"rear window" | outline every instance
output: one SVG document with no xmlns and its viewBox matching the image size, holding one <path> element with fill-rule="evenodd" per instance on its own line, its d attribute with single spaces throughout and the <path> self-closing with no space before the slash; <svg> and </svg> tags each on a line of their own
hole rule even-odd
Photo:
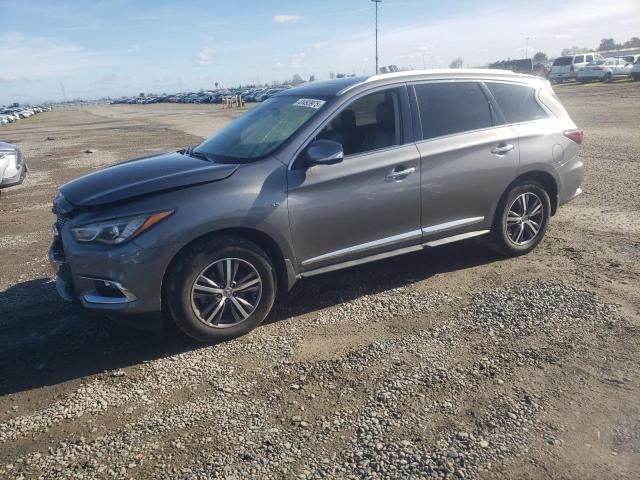
<svg viewBox="0 0 640 480">
<path fill-rule="evenodd" d="M 486 85 L 494 97 L 505 117 L 508 123 L 517 123 L 542 119 L 547 118 L 547 115 L 535 99 L 535 89 L 531 87 L 520 85 L 500 83 L 487 82 Z"/>
<path fill-rule="evenodd" d="M 560 57 L 556 58 L 552 65 L 553 66 L 564 66 L 571 65 L 573 57 L 569 56 L 564 56 L 566 57 Z"/>
<path fill-rule="evenodd" d="M 489 104 L 479 85 L 474 82 L 454 82 L 450 83 L 433 83 L 417 85 L 415 87 L 418 102 L 423 133 L 423 138 L 427 139 L 457 133 L 491 127 L 493 123 Z"/>
</svg>

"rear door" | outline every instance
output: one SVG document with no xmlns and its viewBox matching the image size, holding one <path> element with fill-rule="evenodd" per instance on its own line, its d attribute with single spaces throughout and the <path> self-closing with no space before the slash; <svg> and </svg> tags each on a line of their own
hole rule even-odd
<svg viewBox="0 0 640 480">
<path fill-rule="evenodd" d="M 413 85 L 415 97 L 416 115 L 420 125 L 422 139 L 417 144 L 421 156 L 422 170 L 422 202 L 421 223 L 424 243 L 435 245 L 484 233 L 490 228 L 494 211 L 500 196 L 517 175 L 519 160 L 519 149 L 517 136 L 513 129 L 505 124 L 492 106 L 484 87 L 477 81 L 458 81 L 417 83 Z"/>
<path fill-rule="evenodd" d="M 562 74 L 566 74 L 570 72 L 571 66 L 572 68 L 573 57 L 569 56 L 563 56 L 555 59 L 551 67 L 551 73 L 558 75 Z"/>
</svg>

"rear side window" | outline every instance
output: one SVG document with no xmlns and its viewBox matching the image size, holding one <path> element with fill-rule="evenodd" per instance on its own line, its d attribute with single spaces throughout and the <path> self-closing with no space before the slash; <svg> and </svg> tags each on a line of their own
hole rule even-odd
<svg viewBox="0 0 640 480">
<path fill-rule="evenodd" d="M 586 58 L 586 62 L 592 62 L 593 60 L 593 55 L 587 55 Z"/>
<path fill-rule="evenodd" d="M 517 123 L 547 118 L 547 115 L 535 99 L 535 89 L 527 86 L 511 84 L 501 83 L 486 82 L 486 85 L 495 99 L 503 113 L 508 123 Z"/>
<path fill-rule="evenodd" d="M 579 55 L 575 57 L 574 62 L 575 63 L 583 63 L 584 61 L 584 57 L 583 55 Z"/>
<path fill-rule="evenodd" d="M 490 127 L 492 126 L 492 117 L 489 104 L 479 85 L 474 82 L 456 82 L 451 83 L 434 83 L 415 85 L 416 92 L 422 126 L 423 140 L 441 136 Z"/>
<path fill-rule="evenodd" d="M 569 56 L 565 56 L 563 57 L 559 57 L 555 59 L 552 65 L 553 66 L 564 66 L 571 65 L 573 58 L 574 57 Z"/>
</svg>

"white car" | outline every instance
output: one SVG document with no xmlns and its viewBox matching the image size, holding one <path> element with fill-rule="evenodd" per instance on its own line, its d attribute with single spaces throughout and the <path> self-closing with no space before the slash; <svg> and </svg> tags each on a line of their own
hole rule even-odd
<svg viewBox="0 0 640 480">
<path fill-rule="evenodd" d="M 577 71 L 581 68 L 592 62 L 596 61 L 605 60 L 600 54 L 594 53 L 587 53 L 585 54 L 569 55 L 556 58 L 552 64 L 549 76 L 549 80 L 553 83 L 557 83 L 566 80 L 575 79 Z"/>
<path fill-rule="evenodd" d="M 632 64 L 621 58 L 608 58 L 601 61 L 595 61 L 577 71 L 576 81 L 583 82 L 597 80 L 605 82 L 609 82 L 615 78 L 626 77 L 631 74 Z"/>
<path fill-rule="evenodd" d="M 9 187 L 19 185 L 24 181 L 28 170 L 26 163 L 23 159 L 21 149 L 16 145 L 0 142 L 0 189 Z"/>
</svg>

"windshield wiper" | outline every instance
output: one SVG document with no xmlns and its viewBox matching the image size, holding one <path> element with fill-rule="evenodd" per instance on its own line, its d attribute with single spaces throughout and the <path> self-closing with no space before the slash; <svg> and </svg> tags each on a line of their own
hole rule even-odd
<svg viewBox="0 0 640 480">
<path fill-rule="evenodd" d="M 213 159 L 201 152 L 195 152 L 192 146 L 189 146 L 182 150 L 179 150 L 179 153 L 204 160 L 211 162 L 213 162 Z"/>
</svg>

